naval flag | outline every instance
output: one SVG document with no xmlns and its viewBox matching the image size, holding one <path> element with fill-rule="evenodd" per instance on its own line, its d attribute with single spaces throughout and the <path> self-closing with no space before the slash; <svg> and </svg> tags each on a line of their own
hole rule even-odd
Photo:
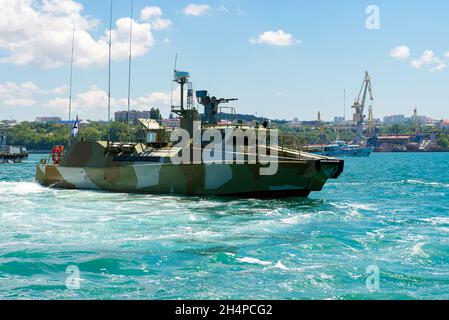
<svg viewBox="0 0 449 320">
<path fill-rule="evenodd" d="M 72 137 L 74 137 L 75 138 L 78 134 L 79 128 L 79 124 L 78 115 L 76 119 L 76 120 L 73 126 L 71 131 Z"/>
</svg>

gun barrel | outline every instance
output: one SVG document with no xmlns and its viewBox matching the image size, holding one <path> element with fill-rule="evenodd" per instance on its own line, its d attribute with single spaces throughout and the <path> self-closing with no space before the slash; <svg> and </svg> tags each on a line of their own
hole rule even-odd
<svg viewBox="0 0 449 320">
<path fill-rule="evenodd" d="M 238 99 L 237 98 L 233 98 L 231 99 L 220 99 L 221 102 L 225 102 L 225 103 L 233 101 L 238 101 Z"/>
</svg>

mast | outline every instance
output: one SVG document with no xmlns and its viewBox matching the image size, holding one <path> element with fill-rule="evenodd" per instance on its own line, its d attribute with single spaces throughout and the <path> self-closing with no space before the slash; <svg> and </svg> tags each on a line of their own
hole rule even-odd
<svg viewBox="0 0 449 320">
<path fill-rule="evenodd" d="M 173 103 L 173 99 L 174 83 L 176 81 L 172 81 L 171 84 L 171 108 L 175 107 L 174 106 Z M 176 74 L 177 64 L 178 57 L 178 53 L 177 52 L 175 56 L 174 69 L 174 74 Z"/>
<path fill-rule="evenodd" d="M 111 139 L 111 88 L 111 71 L 112 49 L 112 29 L 113 7 L 113 0 L 111 0 L 110 3 L 110 15 L 109 36 L 109 51 L 108 72 L 108 137 L 107 135 L 108 141 L 108 145 Z"/>
<path fill-rule="evenodd" d="M 129 55 L 129 59 L 128 90 L 128 97 L 127 128 L 127 137 L 129 141 L 130 129 L 129 117 L 130 111 L 131 89 L 131 77 L 132 57 L 132 42 L 133 22 L 133 21 L 134 0 L 131 0 L 131 7 L 130 24 Z"/>
<path fill-rule="evenodd" d="M 72 109 L 72 94 L 73 76 L 73 72 L 74 56 L 75 36 L 75 22 L 73 25 L 72 41 L 71 58 L 70 76 L 69 87 L 69 123 L 70 123 L 72 119 L 71 115 Z M 71 145 L 72 135 L 71 136 L 71 132 L 69 129 L 69 146 Z"/>
</svg>

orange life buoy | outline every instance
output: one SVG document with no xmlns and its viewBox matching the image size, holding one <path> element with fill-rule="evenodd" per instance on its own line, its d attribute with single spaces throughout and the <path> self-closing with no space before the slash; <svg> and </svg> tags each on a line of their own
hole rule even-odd
<svg viewBox="0 0 449 320">
<path fill-rule="evenodd" d="M 62 159 L 62 155 L 64 150 L 64 147 L 60 145 L 53 148 L 52 153 L 52 159 L 55 165 L 60 163 Z"/>
</svg>

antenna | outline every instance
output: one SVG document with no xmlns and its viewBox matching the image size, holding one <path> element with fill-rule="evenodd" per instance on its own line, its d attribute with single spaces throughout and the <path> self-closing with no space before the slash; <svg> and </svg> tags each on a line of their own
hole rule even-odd
<svg viewBox="0 0 449 320">
<path fill-rule="evenodd" d="M 344 88 L 344 119 L 346 122 L 346 91 Z"/>
<path fill-rule="evenodd" d="M 73 74 L 73 68 L 74 54 L 75 36 L 75 25 L 73 25 L 72 41 L 71 60 L 70 76 L 69 87 L 69 121 L 71 121 L 71 117 L 72 99 L 72 92 Z"/>
<path fill-rule="evenodd" d="M 129 53 L 129 64 L 128 93 L 128 102 L 127 123 L 127 137 L 129 141 L 130 127 L 129 119 L 130 109 L 131 89 L 131 76 L 132 48 L 132 41 L 133 21 L 134 0 L 131 0 L 131 6 L 130 27 L 130 32 Z"/>
<path fill-rule="evenodd" d="M 71 58 L 70 76 L 69 87 L 69 124 L 72 119 L 71 120 L 72 102 L 72 94 L 73 74 L 73 70 L 74 56 L 75 36 L 75 23 L 73 23 L 72 43 Z M 70 129 L 69 131 L 69 146 L 71 143 L 71 138 L 72 140 Z"/>
<path fill-rule="evenodd" d="M 177 68 L 178 54 L 177 52 L 175 56 L 175 61 L 174 70 L 176 71 Z"/>
<path fill-rule="evenodd" d="M 110 18 L 109 39 L 109 63 L 108 70 L 109 68 L 108 81 L 108 118 L 109 126 L 111 125 L 111 69 L 112 49 L 112 28 L 113 8 L 113 0 L 111 0 L 110 3 Z M 110 140 L 110 129 L 109 127 L 108 133 L 108 140 Z"/>
<path fill-rule="evenodd" d="M 173 107 L 173 95 L 174 85 L 174 81 L 172 81 L 171 84 L 171 107 Z M 177 63 L 178 57 L 178 53 L 176 53 L 175 58 L 174 69 L 174 73 L 176 73 Z"/>
</svg>

